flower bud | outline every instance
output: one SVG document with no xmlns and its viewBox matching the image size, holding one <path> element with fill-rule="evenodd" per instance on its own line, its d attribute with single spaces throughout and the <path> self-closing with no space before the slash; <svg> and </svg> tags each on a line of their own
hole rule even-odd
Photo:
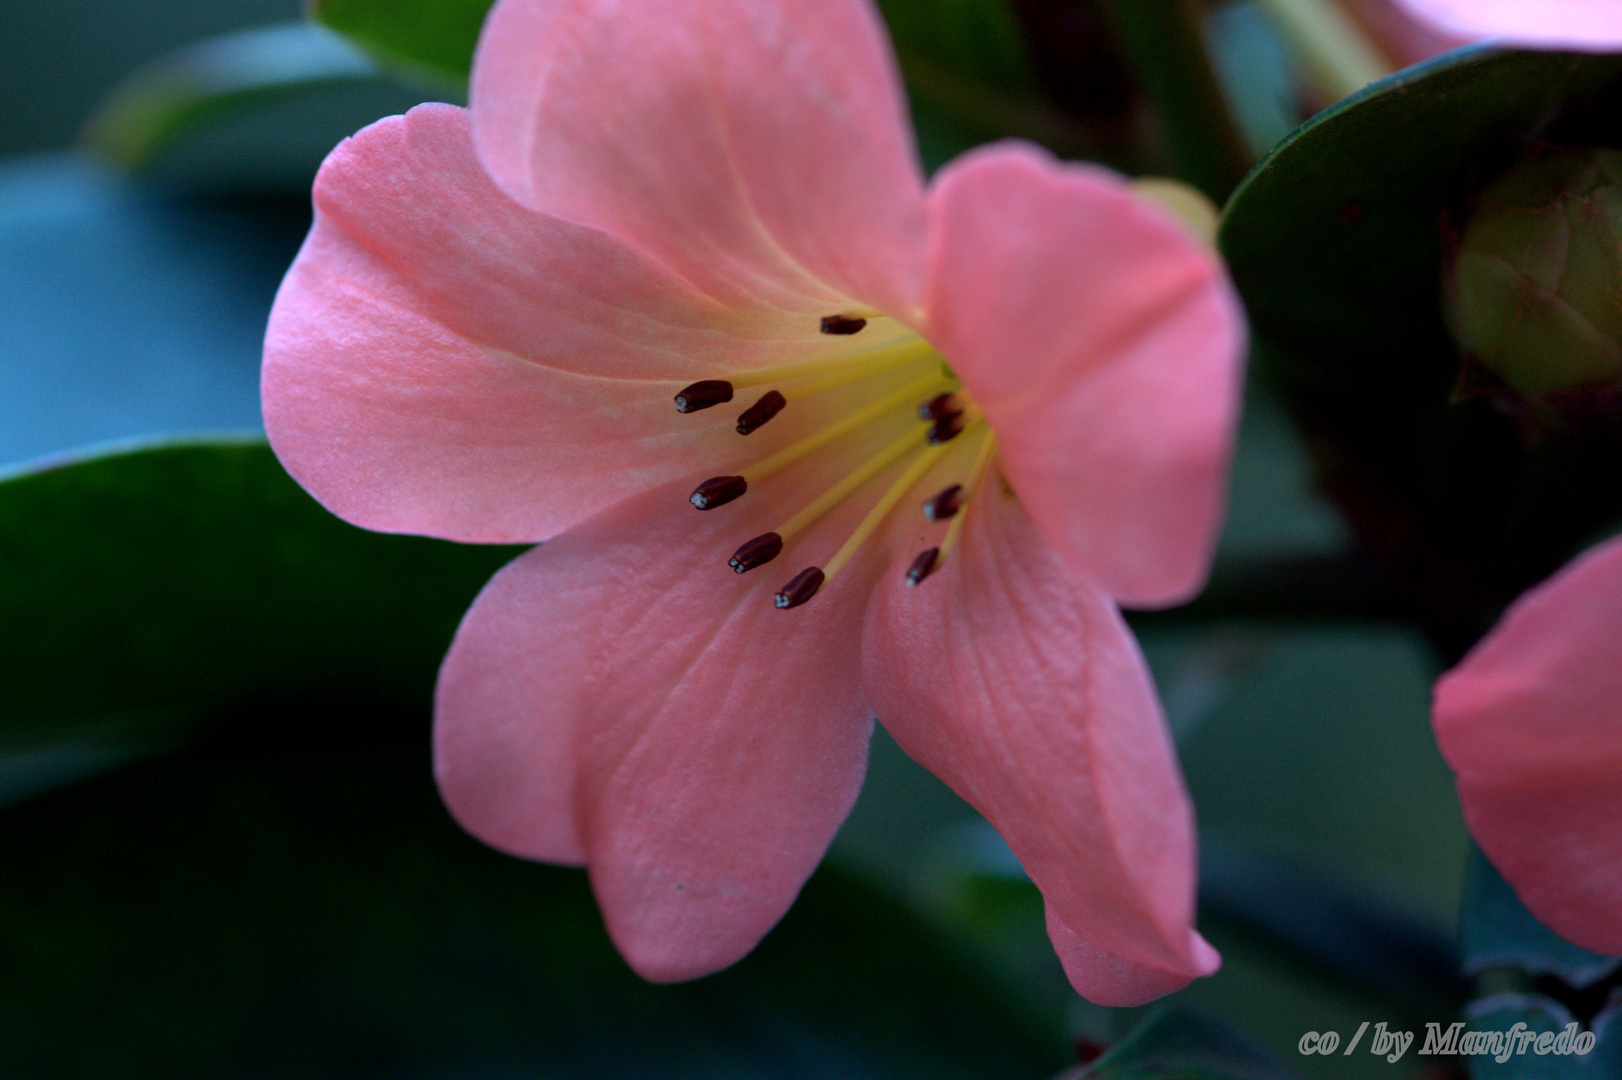
<svg viewBox="0 0 1622 1080">
<path fill-rule="evenodd" d="M 1572 149 L 1545 147 L 1483 190 L 1466 224 L 1447 282 L 1448 319 L 1468 364 L 1484 369 L 1534 408 L 1553 405 L 1559 413 L 1596 393 L 1610 399 L 1622 385 L 1622 151 L 1599 148 Z"/>
</svg>

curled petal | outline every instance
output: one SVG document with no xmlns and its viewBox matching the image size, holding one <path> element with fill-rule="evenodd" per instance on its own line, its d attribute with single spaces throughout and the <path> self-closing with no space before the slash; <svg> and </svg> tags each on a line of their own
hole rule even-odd
<svg viewBox="0 0 1622 1080">
<path fill-rule="evenodd" d="M 1044 538 L 1075 571 L 1097 581 L 1120 602 L 1138 607 L 1186 600 L 1203 583 L 1222 510 L 1226 468 L 1239 405 L 1244 330 L 1240 307 L 1217 257 L 1158 209 L 1128 194 L 1119 178 L 1098 168 L 1058 165 L 1033 148 L 1006 143 L 968 155 L 941 171 L 930 194 L 930 272 L 926 297 L 926 331 L 982 405 L 997 432 L 1004 471 Z"/>
<path fill-rule="evenodd" d="M 1508 43 L 1535 48 L 1601 52 L 1622 49 L 1622 8 L 1612 0 L 1399 0 L 1415 16 L 1453 34 L 1472 37 L 1488 36 L 1505 39 Z"/>
<path fill-rule="evenodd" d="M 1217 955 L 1192 928 L 1195 866 L 1192 813 L 1146 667 L 1129 632 L 1104 592 L 1077 579 L 1043 542 L 1016 500 L 993 483 L 970 503 L 961 545 L 938 572 L 914 589 L 899 585 L 908 560 L 900 551 L 873 596 L 864 631 L 864 685 L 881 721 L 907 752 L 983 813 L 1005 838 L 1047 901 L 1050 932 L 1075 987 L 1095 1002 L 1114 1005 L 1138 1004 L 1216 969 Z"/>
<path fill-rule="evenodd" d="M 848 812 L 864 774 L 872 718 L 859 690 L 856 624 L 869 587 L 858 567 L 799 609 L 777 611 L 770 597 L 793 567 L 761 569 L 741 579 L 725 565 L 745 526 L 725 508 L 701 515 L 686 506 L 685 488 L 667 488 L 622 504 L 515 561 L 493 579 L 464 621 L 441 673 L 436 712 L 436 769 L 443 795 L 459 821 L 482 840 L 517 854 L 560 861 L 585 859 L 612 938 L 636 971 L 656 981 L 692 978 L 727 966 L 746 954 L 785 912 Z M 794 494 L 762 491 L 759 513 L 780 514 Z"/>
<path fill-rule="evenodd" d="M 505 198 L 476 163 L 464 110 L 433 104 L 375 124 L 338 148 L 323 167 L 314 193 L 318 220 L 278 294 L 267 334 L 261 391 L 268 435 L 285 467 L 330 510 L 363 527 L 481 542 L 541 540 L 617 501 L 739 451 L 716 425 L 677 417 L 671 397 L 686 382 L 847 347 L 819 333 L 815 319 L 786 320 L 781 312 L 725 309 L 601 232 L 536 214 Z M 761 436 L 766 443 L 791 433 L 790 421 Z"/>
<path fill-rule="evenodd" d="M 1047 930 L 1067 976 L 1077 991 L 1090 1001 L 1124 1007 L 1148 1003 L 1182 988 L 1190 981 L 1189 964 L 1178 967 L 1136 963 L 1106 951 L 1073 930 L 1059 917 L 1053 904 L 1048 903 L 1045 910 Z M 1202 937 L 1191 931 L 1189 954 L 1196 975 L 1214 974 L 1220 963 L 1220 956 Z"/>
<path fill-rule="evenodd" d="M 527 206 L 604 229 L 646 250 L 705 292 L 732 303 L 746 298 L 808 312 L 835 310 L 852 297 L 900 316 L 916 311 L 922 277 L 923 223 L 921 174 L 914 158 L 900 86 L 878 17 L 864 0 L 639 0 L 634 16 L 610 0 L 501 0 L 486 23 L 475 62 L 471 96 L 479 156 L 501 187 Z"/>
<path fill-rule="evenodd" d="M 1622 954 L 1622 541 L 1613 540 L 1589 553 L 1515 602 L 1491 633 L 1436 685 L 1433 722 L 1442 752 L 1454 770 L 1466 820 L 1483 851 L 1541 921 L 1571 941 L 1599 953 Z"/>
</svg>

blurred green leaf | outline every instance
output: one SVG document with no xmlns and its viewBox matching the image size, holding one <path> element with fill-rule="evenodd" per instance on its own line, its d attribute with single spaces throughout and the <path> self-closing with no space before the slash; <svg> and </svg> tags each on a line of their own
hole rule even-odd
<svg viewBox="0 0 1622 1080">
<path fill-rule="evenodd" d="M 234 704 L 309 698 L 392 702 L 426 713 L 439 660 L 463 611 L 490 574 L 519 550 L 368 533 L 331 517 L 287 476 L 262 440 L 174 442 L 90 456 L 10 475 L 0 483 L 0 607 L 8 616 L 0 643 L 0 750 L 12 757 L 71 747 L 107 750 L 141 743 Z"/>
<path fill-rule="evenodd" d="M 1510 885 L 1476 847 L 1472 849 L 1465 885 L 1460 927 L 1463 972 L 1468 975 L 1478 975 L 1495 968 L 1514 967 L 1532 976 L 1551 975 L 1573 988 L 1582 989 L 1622 969 L 1622 958 L 1599 955 L 1572 944 L 1545 927 L 1525 908 Z"/>
<path fill-rule="evenodd" d="M 1622 1004 L 1612 1000 L 1622 958 L 1602 956 L 1577 947 L 1542 925 L 1523 905 L 1510 885 L 1476 848 L 1472 850 L 1465 886 L 1460 927 L 1464 973 L 1477 977 L 1479 998 L 1466 1009 L 1467 1031 L 1508 1031 L 1520 1022 L 1528 1031 L 1558 1033 L 1574 1022 L 1597 1037 L 1595 1048 L 1585 1055 L 1537 1054 L 1530 1047 L 1499 1062 L 1489 1055 L 1475 1055 L 1468 1059 L 1473 1080 L 1556 1080 L 1563 1077 L 1622 1076 Z"/>
<path fill-rule="evenodd" d="M 580 1078 L 941 1078 L 1051 1076 L 1069 1056 L 1063 1033 L 1023 1019 L 918 918 L 859 880 L 825 869 L 815 875 L 783 922 L 750 957 L 722 974 L 684 985 L 654 987 L 632 974 L 608 942 L 583 872 L 523 862 L 487 849 L 455 828 L 432 789 L 426 712 L 335 704 L 262 702 L 237 712 L 202 746 L 10 808 L 0 818 L 0 1047 L 7 1075 L 41 1078 L 207 1077 Z"/>
<path fill-rule="evenodd" d="M 1221 1023 L 1199 1013 L 1168 1009 L 1151 1014 L 1136 1029 L 1089 1066 L 1074 1072 L 1076 1080 L 1264 1080 L 1286 1080 L 1291 1074 L 1281 1069 L 1245 1039 Z"/>
<path fill-rule="evenodd" d="M 185 200 L 163 197 L 115 177 L 78 153 L 15 158 L 0 169 L 0 383 L 0 467 L 87 445 L 163 431 L 248 431 L 260 424 L 258 376 L 266 318 L 274 293 L 310 224 L 308 189 L 296 202 L 276 200 Z"/>
<path fill-rule="evenodd" d="M 348 37 L 381 62 L 408 75 L 446 86 L 465 87 L 483 19 L 494 0 L 309 0 L 309 13 L 314 20 Z"/>
<path fill-rule="evenodd" d="M 1477 1054 L 1467 1058 L 1471 1080 L 1552 1080 L 1622 1076 L 1622 1009 L 1612 1007 L 1601 1012 L 1589 1023 L 1579 1023 L 1578 1031 L 1592 1030 L 1596 1044 L 1585 1054 L 1537 1053 L 1531 1045 L 1499 1062 L 1494 1054 Z M 1466 1031 L 1511 1032 L 1517 1024 L 1525 1024 L 1525 1031 L 1554 1033 L 1557 1039 L 1566 1027 L 1575 1022 L 1570 1012 L 1558 1002 L 1540 995 L 1501 994 L 1478 1001 L 1467 1013 Z"/>
<path fill-rule="evenodd" d="M 1200 5 L 1181 0 L 1101 0 L 1121 47 L 1154 110 L 1166 147 L 1171 175 L 1196 187 L 1218 203 L 1224 200 L 1254 161 L 1237 128 L 1215 72 L 1200 24 Z"/>
<path fill-rule="evenodd" d="M 218 118 L 288 94 L 317 87 L 375 79 L 377 71 L 371 62 L 336 35 L 302 22 L 229 34 L 197 42 L 148 64 L 127 77 L 109 94 L 87 126 L 85 138 L 91 148 L 121 168 L 136 169 L 153 161 L 168 145 Z"/>
<path fill-rule="evenodd" d="M 1348 986 L 1355 987 L 1413 1017 L 1455 1012 L 1465 999 L 1465 982 L 1457 974 L 1457 955 L 1447 935 L 1409 910 L 1390 904 L 1356 883 L 1241 844 L 1217 841 L 1202 836 L 1199 883 L 1201 917 L 1214 917 L 1278 947 Z"/>
<path fill-rule="evenodd" d="M 924 61 L 973 79 L 976 83 L 1008 92 L 1033 90 L 1033 85 L 1020 28 L 1007 0 L 877 0 L 904 68 L 910 60 Z"/>
</svg>

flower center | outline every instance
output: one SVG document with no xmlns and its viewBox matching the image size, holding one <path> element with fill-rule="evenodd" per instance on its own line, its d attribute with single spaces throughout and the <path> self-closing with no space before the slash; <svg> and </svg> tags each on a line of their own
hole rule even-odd
<svg viewBox="0 0 1622 1080">
<path fill-rule="evenodd" d="M 797 401 L 838 388 L 896 374 L 908 365 L 925 370 L 900 386 L 871 396 L 795 442 L 757 460 L 737 474 L 711 477 L 698 484 L 688 501 L 698 510 L 710 510 L 732 503 L 786 467 L 881 423 L 893 424 L 902 413 L 913 418 L 904 433 L 888 442 L 772 529 L 744 542 L 732 555 L 728 565 L 740 575 L 776 559 L 794 539 L 884 471 L 904 461 L 905 467 L 825 565 L 806 567 L 774 594 L 777 608 L 801 606 L 847 566 L 867 540 L 945 454 L 951 442 L 964 435 L 977 442 L 966 473 L 921 503 L 926 522 L 946 522 L 942 542 L 919 553 L 904 576 L 905 584 L 916 587 L 942 565 L 959 540 L 964 519 L 959 510 L 972 498 L 989 468 L 996 442 L 979 406 L 930 344 L 916 334 L 873 347 L 858 347 L 832 357 L 746 372 L 726 379 L 706 379 L 687 386 L 674 397 L 677 411 L 690 414 L 730 401 L 739 388 L 770 387 L 737 418 L 736 432 L 749 436 Z M 852 336 L 883 315 L 873 311 L 845 311 L 821 318 L 822 334 Z"/>
</svg>

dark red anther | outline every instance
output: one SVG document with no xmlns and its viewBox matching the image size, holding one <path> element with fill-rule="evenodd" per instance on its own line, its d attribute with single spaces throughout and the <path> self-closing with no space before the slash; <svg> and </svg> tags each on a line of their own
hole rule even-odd
<svg viewBox="0 0 1622 1080">
<path fill-rule="evenodd" d="M 916 586 L 936 569 L 939 549 L 932 547 L 919 553 L 910 565 L 905 577 L 906 584 L 910 587 Z"/>
<path fill-rule="evenodd" d="M 677 411 L 683 413 L 695 412 L 732 400 L 734 389 L 730 382 L 723 380 L 702 380 L 689 385 L 677 394 L 674 399 Z"/>
<path fill-rule="evenodd" d="M 821 333 L 835 335 L 851 335 L 859 332 L 866 326 L 867 320 L 863 318 L 857 318 L 839 314 L 822 317 L 820 325 Z"/>
<path fill-rule="evenodd" d="M 956 515 L 961 507 L 961 485 L 954 484 L 946 488 L 923 504 L 923 513 L 926 519 L 933 521 L 946 520 Z"/>
<path fill-rule="evenodd" d="M 957 405 L 954 391 L 940 394 L 929 400 L 920 404 L 918 408 L 919 419 L 939 422 L 944 419 L 961 415 L 962 411 Z"/>
<path fill-rule="evenodd" d="M 938 420 L 932 425 L 928 437 L 928 442 L 932 445 L 938 445 L 949 441 L 961 433 L 964 429 L 962 414 L 958 413 Z"/>
<path fill-rule="evenodd" d="M 729 561 L 729 565 L 736 573 L 741 574 L 766 563 L 778 556 L 784 546 L 781 536 L 775 532 L 769 532 L 747 541 L 737 549 Z"/>
<path fill-rule="evenodd" d="M 825 577 L 821 569 L 813 566 L 802 571 L 780 590 L 775 595 L 775 606 L 780 609 L 787 609 L 801 605 L 814 596 L 823 584 Z"/>
<path fill-rule="evenodd" d="M 742 496 L 747 491 L 747 483 L 743 476 L 721 476 L 707 479 L 696 488 L 690 497 L 690 503 L 699 510 L 708 510 L 728 503 Z"/>
<path fill-rule="evenodd" d="M 785 396 L 775 390 L 769 391 L 739 416 L 736 427 L 737 433 L 746 435 L 762 426 L 780 412 L 786 404 Z"/>
</svg>

